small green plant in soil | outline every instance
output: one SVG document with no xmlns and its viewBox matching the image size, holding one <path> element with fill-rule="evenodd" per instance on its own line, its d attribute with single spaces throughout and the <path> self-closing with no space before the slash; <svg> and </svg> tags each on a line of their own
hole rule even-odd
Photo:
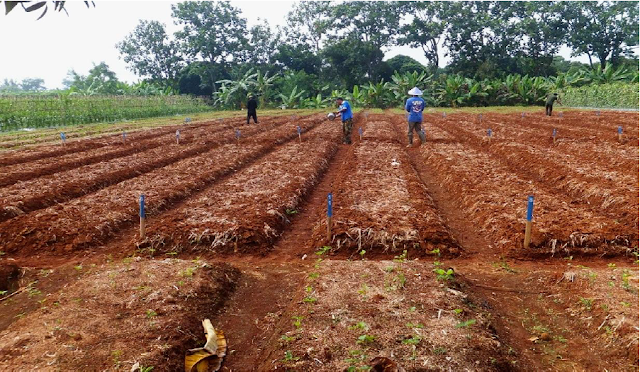
<svg viewBox="0 0 640 372">
<path fill-rule="evenodd" d="M 302 316 L 293 316 L 292 319 L 294 320 L 293 324 L 296 328 L 300 328 L 301 326 L 301 321 L 305 318 Z"/>
<path fill-rule="evenodd" d="M 362 345 L 368 345 L 372 344 L 375 340 L 375 336 L 365 334 L 358 337 L 356 343 Z"/>
<path fill-rule="evenodd" d="M 454 272 L 451 268 L 446 270 L 439 268 L 437 268 L 432 271 L 436 274 L 438 282 L 439 281 L 450 281 L 454 279 Z"/>
<path fill-rule="evenodd" d="M 283 360 L 284 362 L 288 362 L 295 361 L 299 360 L 300 358 L 293 355 L 293 354 L 290 350 L 286 350 L 285 353 Z"/>
<path fill-rule="evenodd" d="M 476 321 L 475 319 L 471 319 L 466 321 L 461 322 L 456 325 L 456 328 L 465 328 L 476 323 Z"/>
<path fill-rule="evenodd" d="M 579 300 L 579 304 L 581 304 L 587 311 L 591 311 L 593 306 L 593 299 L 589 298 L 584 298 L 580 297 Z"/>
<path fill-rule="evenodd" d="M 363 330 L 367 331 L 369 328 L 368 324 L 362 321 L 359 321 L 359 322 L 353 325 L 348 327 L 349 330 Z"/>
<path fill-rule="evenodd" d="M 320 248 L 315 252 L 315 254 L 320 256 L 325 254 L 331 250 L 331 246 L 324 246 Z"/>
<path fill-rule="evenodd" d="M 409 345 L 418 345 L 421 341 L 422 340 L 420 336 L 416 335 L 414 335 L 410 338 L 404 339 L 402 342 L 402 344 Z"/>
<path fill-rule="evenodd" d="M 407 260 L 407 250 L 403 250 L 403 252 L 401 255 L 393 257 L 395 262 L 401 262 L 399 263 L 406 262 Z"/>
<path fill-rule="evenodd" d="M 157 312 L 153 310 L 149 309 L 148 309 L 145 314 L 148 319 L 151 319 L 157 316 Z"/>
</svg>

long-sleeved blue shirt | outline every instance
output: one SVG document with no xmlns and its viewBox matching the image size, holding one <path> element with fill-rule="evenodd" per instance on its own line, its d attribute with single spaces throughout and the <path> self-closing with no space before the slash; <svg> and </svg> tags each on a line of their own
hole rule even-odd
<svg viewBox="0 0 640 372">
<path fill-rule="evenodd" d="M 405 110 L 410 113 L 407 121 L 414 122 L 422 122 L 422 113 L 425 107 L 426 103 L 422 98 L 418 97 L 412 97 L 407 100 L 405 106 Z"/>
</svg>

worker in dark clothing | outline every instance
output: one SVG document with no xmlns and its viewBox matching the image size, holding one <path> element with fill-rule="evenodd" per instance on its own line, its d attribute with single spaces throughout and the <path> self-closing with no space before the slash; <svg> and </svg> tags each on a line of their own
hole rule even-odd
<svg viewBox="0 0 640 372">
<path fill-rule="evenodd" d="M 257 118 L 257 114 L 256 110 L 258 105 L 256 99 L 256 97 L 252 95 L 248 101 L 247 104 L 247 124 L 249 124 L 250 120 L 250 118 L 253 118 L 254 124 L 258 124 Z"/>
<path fill-rule="evenodd" d="M 552 93 L 554 94 L 549 95 L 546 101 L 545 110 L 546 108 L 546 115 L 548 116 L 552 116 L 552 112 L 554 101 L 558 100 L 558 104 L 562 104 L 560 101 L 557 93 Z"/>
</svg>

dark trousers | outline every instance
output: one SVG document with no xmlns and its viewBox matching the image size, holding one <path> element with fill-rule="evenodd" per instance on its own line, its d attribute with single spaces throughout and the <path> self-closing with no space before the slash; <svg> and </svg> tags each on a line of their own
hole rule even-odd
<svg viewBox="0 0 640 372">
<path fill-rule="evenodd" d="M 253 118 L 254 123 L 258 124 L 257 118 L 257 114 L 254 110 L 253 112 L 249 111 L 247 114 L 247 124 L 249 124 L 250 120 L 250 118 Z"/>
<path fill-rule="evenodd" d="M 545 105 L 546 115 L 548 116 L 552 116 L 552 114 L 553 104 L 547 104 Z"/>
<path fill-rule="evenodd" d="M 426 142 L 426 138 L 425 134 L 422 130 L 421 126 L 421 122 L 415 122 L 409 121 L 408 124 L 408 136 L 409 144 L 413 144 L 413 131 L 415 130 L 418 135 L 422 144 Z"/>
</svg>

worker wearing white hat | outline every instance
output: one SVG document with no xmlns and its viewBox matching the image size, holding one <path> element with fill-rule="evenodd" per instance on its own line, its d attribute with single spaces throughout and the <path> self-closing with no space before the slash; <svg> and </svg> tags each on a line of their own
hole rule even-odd
<svg viewBox="0 0 640 372">
<path fill-rule="evenodd" d="M 407 100 L 405 105 L 405 109 L 408 113 L 408 137 L 409 143 L 406 147 L 411 147 L 413 143 L 413 131 L 415 130 L 420 138 L 421 144 L 424 144 L 426 140 L 426 136 L 421 127 L 422 121 L 422 113 L 426 105 L 425 101 L 419 96 L 423 94 L 421 90 L 414 86 L 408 93 L 412 97 Z"/>
</svg>

